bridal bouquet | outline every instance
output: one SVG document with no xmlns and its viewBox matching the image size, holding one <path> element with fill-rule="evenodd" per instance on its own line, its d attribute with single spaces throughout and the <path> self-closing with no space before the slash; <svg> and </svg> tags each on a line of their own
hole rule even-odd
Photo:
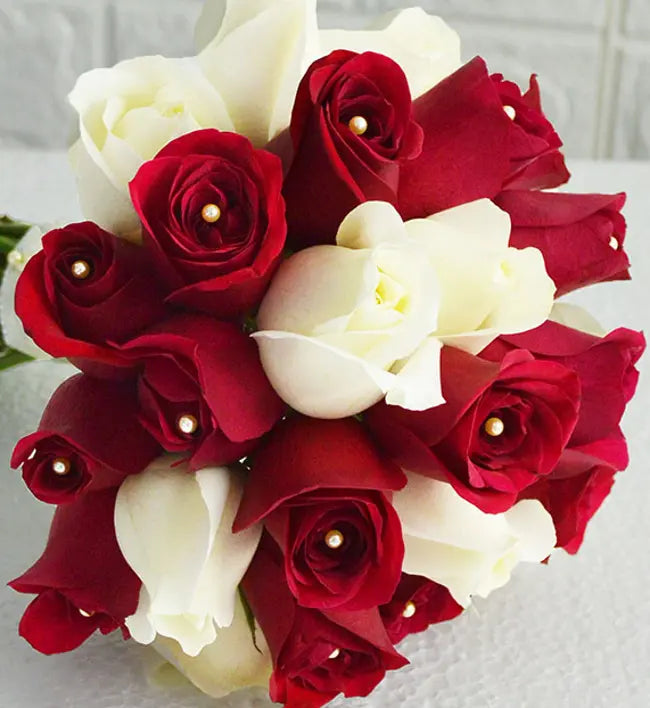
<svg viewBox="0 0 650 708">
<path fill-rule="evenodd" d="M 69 99 L 79 118 L 79 137 L 71 152 L 85 221 L 12 240 L 6 271 L 16 314 L 5 309 L 5 340 L 20 350 L 18 320 L 33 343 L 27 353 L 67 359 L 80 370 L 54 393 L 35 432 L 17 443 L 12 461 L 35 497 L 57 507 L 44 554 L 11 587 L 34 597 L 20 621 L 20 634 L 46 655 L 74 650 L 98 630 L 154 647 L 202 690 L 216 697 L 250 685 L 269 684 L 271 700 L 294 708 L 322 706 L 338 695 L 365 696 L 391 671 L 408 663 L 395 646 L 407 635 L 459 615 L 473 601 L 506 584 L 517 564 L 546 562 L 556 548 L 578 551 L 588 523 L 629 461 L 620 421 L 637 383 L 636 363 L 645 346 L 642 334 L 622 328 L 606 335 L 587 313 L 556 298 L 586 285 L 629 278 L 623 196 L 549 191 L 569 180 L 559 137 L 543 112 L 536 76 L 525 89 L 488 70 L 481 57 L 461 66 L 458 36 L 441 20 L 415 8 L 395 13 L 367 31 L 318 30 L 314 0 L 210 0 L 199 23 L 200 54 L 191 58 L 142 57 L 81 76 Z"/>
</svg>

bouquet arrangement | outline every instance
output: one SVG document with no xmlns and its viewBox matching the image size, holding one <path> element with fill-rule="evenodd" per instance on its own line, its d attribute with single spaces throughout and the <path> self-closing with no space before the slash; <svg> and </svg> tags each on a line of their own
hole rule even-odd
<svg viewBox="0 0 650 708">
<path fill-rule="evenodd" d="M 555 298 L 587 285 L 629 277 L 622 195 L 548 192 L 569 180 L 558 135 L 543 113 L 536 76 L 525 91 L 487 68 L 481 57 L 461 66 L 458 37 L 443 21 L 415 8 L 396 13 L 369 31 L 318 30 L 314 0 L 210 0 L 200 22 L 197 58 L 142 57 L 81 76 L 69 99 L 79 115 L 79 137 L 71 152 L 86 221 L 51 230 L 31 244 L 11 242 L 9 270 L 15 274 L 15 313 L 40 353 L 70 361 L 81 371 L 61 385 L 48 404 L 37 431 L 17 443 L 12 462 L 36 498 L 57 506 L 44 555 L 10 586 L 35 597 L 20 620 L 20 635 L 46 655 L 74 650 L 97 631 L 152 645 L 201 689 L 215 696 L 269 681 L 271 700 L 293 707 L 320 707 L 338 695 L 366 696 L 389 671 L 408 663 L 395 646 L 406 636 L 459 615 L 473 600 L 505 585 L 517 563 L 544 563 L 556 548 L 577 552 L 589 521 L 629 461 L 619 422 L 638 382 L 635 365 L 645 346 L 642 334 L 623 328 L 606 335 L 589 315 Z M 14 313 L 4 319 L 7 342 L 20 349 Z"/>
</svg>

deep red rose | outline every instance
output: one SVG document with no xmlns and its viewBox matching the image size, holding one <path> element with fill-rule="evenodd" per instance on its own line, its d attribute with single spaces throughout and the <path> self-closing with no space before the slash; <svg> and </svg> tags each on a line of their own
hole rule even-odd
<svg viewBox="0 0 650 708">
<path fill-rule="evenodd" d="M 629 280 L 629 261 L 624 249 L 626 223 L 621 211 L 625 203 L 625 195 L 570 194 L 522 191 L 505 191 L 495 199 L 495 203 L 509 214 L 512 220 L 511 245 L 516 248 L 536 247 L 544 256 L 547 271 L 557 286 L 559 296 L 581 287 L 600 282 L 616 280 Z"/>
<path fill-rule="evenodd" d="M 400 165 L 421 153 L 422 130 L 412 119 L 412 102 L 407 80 L 401 68 L 389 58 L 372 52 L 359 54 L 339 49 L 313 63 L 299 85 L 291 123 L 291 132 L 294 154 L 284 187 L 291 244 L 297 248 L 323 243 L 333 243 L 338 229 L 345 216 L 360 203 L 370 200 L 380 200 L 396 204 Z M 358 129 L 350 122 L 355 119 L 361 119 Z"/>
<path fill-rule="evenodd" d="M 236 461 L 252 451 L 264 434 L 268 432 L 283 415 L 285 406 L 273 390 L 263 371 L 255 343 L 232 324 L 219 322 L 202 315 L 176 315 L 146 332 L 123 347 L 122 352 L 136 364 L 139 370 L 137 387 L 141 411 L 140 416 L 141 423 L 166 451 L 188 453 L 190 466 L 194 469 Z"/>
<path fill-rule="evenodd" d="M 172 141 L 152 160 L 143 165 L 130 185 L 132 200 L 143 224 L 145 244 L 161 277 L 168 286 L 168 302 L 210 314 L 229 317 L 242 314 L 259 303 L 280 260 L 286 237 L 285 205 L 281 194 L 283 174 L 280 160 L 269 152 L 254 149 L 249 140 L 237 134 L 208 129 L 194 132 Z M 212 214 L 203 211 L 211 207 Z"/>
<path fill-rule="evenodd" d="M 489 362 L 452 347 L 443 347 L 441 361 L 442 389 L 446 404 L 424 411 L 410 411 L 380 403 L 368 412 L 367 421 L 377 440 L 403 468 L 450 483 L 460 496 L 487 513 L 499 513 L 507 510 L 515 503 L 521 491 L 554 469 L 576 425 L 580 401 L 580 384 L 574 372 L 556 362 L 537 361 L 526 351 L 511 351 L 498 363 Z"/>
<path fill-rule="evenodd" d="M 13 469 L 22 465 L 24 481 L 37 498 L 47 503 L 60 504 L 74 501 L 79 495 L 119 486 L 127 475 L 139 473 L 160 454 L 160 447 L 138 422 L 138 405 L 134 387 L 131 383 L 106 382 L 81 374 L 68 379 L 55 392 L 48 404 L 39 425 L 38 431 L 24 438 L 16 445 L 11 462 Z"/>
<path fill-rule="evenodd" d="M 383 625 L 377 608 L 354 612 L 328 611 L 323 612 L 298 606 L 287 586 L 284 576 L 282 554 L 269 537 L 265 536 L 243 581 L 243 588 L 248 602 L 264 634 L 270 649 L 274 668 L 270 683 L 270 694 L 273 701 L 283 703 L 286 708 L 319 708 L 335 698 L 341 692 L 347 697 L 368 695 L 384 677 L 386 670 L 398 669 L 408 663 L 393 647 Z"/>
<path fill-rule="evenodd" d="M 77 648 L 99 629 L 105 635 L 123 626 L 125 619 L 137 610 L 141 582 L 125 561 L 119 549 L 115 534 L 113 517 L 117 490 L 113 489 L 85 495 L 73 503 L 59 507 L 54 516 L 46 549 L 42 556 L 30 570 L 9 584 L 17 592 L 38 595 L 25 611 L 18 631 L 35 649 L 45 654 L 54 654 L 70 651 Z"/>
<path fill-rule="evenodd" d="M 547 189 L 557 187 L 567 182 L 570 177 L 561 151 L 562 142 L 552 125 L 545 116 L 542 107 L 539 86 L 535 75 L 531 76 L 529 89 L 524 95 L 515 82 L 505 81 L 502 74 L 494 74 L 491 78 L 497 89 L 505 110 L 512 121 L 509 144 L 510 164 L 510 173 L 504 182 L 504 189 Z"/>
<path fill-rule="evenodd" d="M 110 376 L 114 374 L 110 367 L 123 367 L 125 363 L 112 344 L 124 342 L 162 317 L 165 311 L 159 289 L 150 271 L 144 249 L 117 238 L 88 221 L 52 231 L 42 237 L 43 249 L 28 261 L 16 287 L 16 310 L 28 335 L 49 354 L 58 358 L 69 358 L 81 369 Z"/>
<path fill-rule="evenodd" d="M 400 578 L 404 549 L 400 521 L 385 492 L 402 488 L 407 482 L 401 470 L 378 454 L 359 423 L 351 419 L 327 421 L 296 417 L 279 425 L 256 455 L 234 527 L 238 531 L 263 519 L 267 528 L 282 548 L 288 585 L 300 605 L 322 609 L 357 610 L 378 606 L 391 598 Z M 327 544 L 332 534 L 336 535 L 335 546 Z"/>
<path fill-rule="evenodd" d="M 464 610 L 452 597 L 447 588 L 421 576 L 403 574 L 400 582 L 391 601 L 380 608 L 380 613 L 389 636 L 393 644 L 397 644 L 410 634 L 422 632 L 431 625 L 450 620 L 461 614 Z"/>
</svg>

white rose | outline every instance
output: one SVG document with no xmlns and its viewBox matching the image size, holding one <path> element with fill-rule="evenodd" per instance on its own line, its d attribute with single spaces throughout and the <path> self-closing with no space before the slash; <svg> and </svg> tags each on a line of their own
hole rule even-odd
<svg viewBox="0 0 650 708">
<path fill-rule="evenodd" d="M 158 634 L 176 640 L 187 655 L 196 656 L 217 638 L 217 629 L 231 626 L 234 616 L 239 584 L 256 550 L 262 527 L 255 527 L 234 535 L 231 530 L 242 496 L 242 485 L 235 473 L 225 468 L 208 468 L 192 474 L 173 457 L 165 457 L 155 462 L 141 474 L 128 477 L 118 492 L 115 513 L 116 536 L 125 559 L 143 583 L 137 612 L 125 621 L 134 640 L 143 644 L 151 644 Z"/>
<path fill-rule="evenodd" d="M 202 73 L 195 58 L 169 59 L 159 56 L 149 56 L 122 62 L 111 68 L 93 70 L 80 77 L 69 98 L 79 117 L 80 137 L 71 150 L 71 160 L 77 179 L 82 209 L 86 218 L 119 235 L 132 235 L 139 232 L 139 222 L 130 200 L 128 185 L 141 165 L 152 158 L 171 140 L 198 129 L 211 127 L 232 131 L 233 125 L 223 100 Z"/>
<path fill-rule="evenodd" d="M 234 620 L 230 626 L 219 631 L 216 640 L 204 648 L 197 657 L 188 656 L 176 641 L 159 636 L 153 644 L 154 649 L 158 652 L 201 691 L 215 698 L 221 698 L 235 691 L 251 686 L 267 686 L 272 670 L 270 653 L 263 634 L 258 626 L 254 640 L 240 597 L 237 597 Z"/>
<path fill-rule="evenodd" d="M 507 512 L 499 514 L 486 514 L 459 496 L 449 484 L 408 472 L 408 485 L 393 496 L 393 503 L 402 523 L 405 545 L 404 572 L 424 576 L 447 587 L 456 601 L 464 607 L 470 605 L 472 595 L 487 597 L 491 592 L 507 583 L 515 566 L 521 562 L 539 563 L 550 555 L 556 543 L 556 536 L 552 518 L 538 500 L 521 500 Z"/>
<path fill-rule="evenodd" d="M 346 49 L 358 52 L 374 51 L 388 56 L 400 64 L 406 75 L 414 97 L 422 94 L 460 66 L 460 38 L 440 18 L 429 15 L 417 7 L 393 13 L 381 19 L 367 31 L 317 30 L 316 0 L 208 0 L 198 24 L 197 39 L 202 49 L 200 60 L 206 74 L 224 97 L 238 132 L 244 134 L 261 147 L 289 125 L 293 105 L 299 82 L 312 62 L 336 49 Z"/>
<path fill-rule="evenodd" d="M 337 237 L 338 246 L 318 246 L 301 251 L 284 262 L 275 277 L 259 311 L 258 322 L 261 331 L 255 334 L 264 368 L 274 388 L 289 405 L 307 415 L 319 418 L 341 418 L 361 412 L 386 396 L 388 402 L 415 409 L 425 409 L 443 402 L 439 378 L 439 342 L 428 337 L 437 327 L 438 286 L 422 248 L 408 241 L 404 224 L 395 210 L 387 203 L 369 202 L 358 207 L 344 220 Z"/>
</svg>

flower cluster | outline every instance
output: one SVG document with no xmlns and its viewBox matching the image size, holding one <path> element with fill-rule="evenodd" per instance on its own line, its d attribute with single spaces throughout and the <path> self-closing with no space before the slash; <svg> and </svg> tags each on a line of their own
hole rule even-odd
<svg viewBox="0 0 650 708">
<path fill-rule="evenodd" d="M 45 554 L 11 587 L 36 596 L 21 619 L 20 634 L 47 655 L 75 649 L 98 630 L 153 645 L 203 690 L 216 696 L 270 679 L 270 698 L 293 708 L 322 706 L 339 694 L 367 696 L 387 672 L 408 663 L 395 647 L 405 636 L 459 615 L 473 600 L 505 584 L 518 562 L 545 562 L 555 547 L 577 552 L 590 520 L 629 461 L 620 421 L 635 389 L 644 337 L 635 331 L 596 332 L 585 314 L 554 299 L 585 285 L 629 277 L 622 195 L 583 195 L 546 191 L 568 181 L 560 139 L 543 112 L 536 77 L 526 91 L 489 70 L 479 57 L 461 67 L 457 37 L 442 21 L 414 8 L 392 16 L 383 29 L 364 32 L 318 31 L 313 0 L 232 1 L 207 4 L 201 24 L 203 50 L 195 59 L 142 58 L 82 76 L 70 99 L 80 115 L 80 137 L 72 152 L 87 220 L 48 232 L 22 272 L 15 291 L 15 310 L 32 342 L 53 357 L 67 358 L 81 371 L 54 392 L 37 431 L 17 443 L 12 461 L 37 499 L 57 506 Z"/>
</svg>

